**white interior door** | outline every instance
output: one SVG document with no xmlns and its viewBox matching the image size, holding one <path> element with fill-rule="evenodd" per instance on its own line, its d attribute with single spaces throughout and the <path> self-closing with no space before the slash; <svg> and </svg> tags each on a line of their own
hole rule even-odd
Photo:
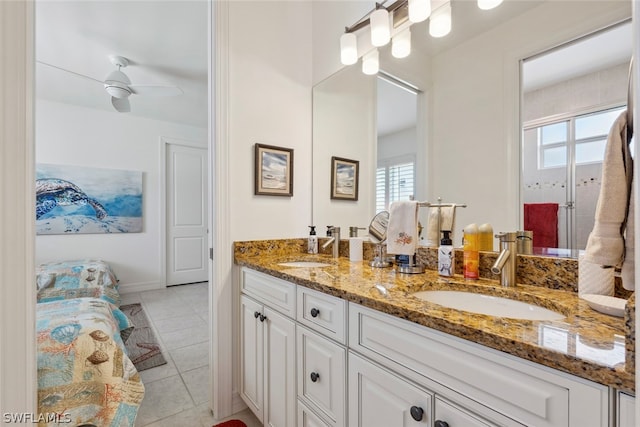
<svg viewBox="0 0 640 427">
<path fill-rule="evenodd" d="M 167 167 L 167 286 L 208 281 L 207 235 L 207 149 L 174 144 L 166 144 L 166 151 Z"/>
</svg>

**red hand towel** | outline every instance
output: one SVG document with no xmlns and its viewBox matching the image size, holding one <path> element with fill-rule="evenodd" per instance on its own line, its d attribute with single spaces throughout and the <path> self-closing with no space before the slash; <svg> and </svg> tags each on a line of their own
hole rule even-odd
<svg viewBox="0 0 640 427">
<path fill-rule="evenodd" d="M 533 231 L 533 247 L 545 247 L 558 248 L 558 203 L 539 203 L 537 204 L 524 204 L 524 229 L 528 231 Z"/>
</svg>

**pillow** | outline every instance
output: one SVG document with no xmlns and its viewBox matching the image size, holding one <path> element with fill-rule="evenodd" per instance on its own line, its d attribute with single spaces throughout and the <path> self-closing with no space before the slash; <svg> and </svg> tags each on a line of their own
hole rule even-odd
<svg viewBox="0 0 640 427">
<path fill-rule="evenodd" d="M 42 273 L 37 275 L 37 290 L 39 290 L 50 287 L 55 283 L 56 279 L 56 273 Z"/>
</svg>

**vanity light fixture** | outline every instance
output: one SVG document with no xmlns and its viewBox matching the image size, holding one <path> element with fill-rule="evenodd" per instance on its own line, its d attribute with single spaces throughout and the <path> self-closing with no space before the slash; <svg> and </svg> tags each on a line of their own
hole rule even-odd
<svg viewBox="0 0 640 427">
<path fill-rule="evenodd" d="M 371 44 L 376 47 L 385 46 L 390 40 L 391 35 L 390 24 L 390 16 L 388 11 L 384 7 L 380 7 L 370 14 L 371 38 Z"/>
<path fill-rule="evenodd" d="M 364 74 L 370 75 L 374 75 L 378 73 L 379 69 L 379 54 L 377 49 L 373 49 L 373 50 L 369 52 L 363 56 L 362 65 L 362 70 Z"/>
<path fill-rule="evenodd" d="M 451 21 L 451 6 L 450 2 L 447 2 L 434 11 L 433 12 L 430 18 L 429 27 L 429 34 L 433 37 L 437 38 L 445 36 L 450 33 L 452 24 Z"/>
<path fill-rule="evenodd" d="M 494 8 L 500 5 L 503 1 L 504 0 L 477 0 L 477 4 L 479 9 L 485 10 L 489 10 Z"/>
<path fill-rule="evenodd" d="M 376 4 L 374 9 L 350 27 L 345 27 L 345 33 L 340 37 L 341 60 L 342 65 L 353 65 L 362 55 L 363 61 L 363 72 L 375 74 L 378 68 L 378 53 L 377 48 L 385 45 L 392 39 L 392 55 L 397 58 L 403 58 L 409 55 L 411 50 L 410 29 L 411 25 L 429 19 L 429 32 L 432 37 L 443 37 L 451 31 L 452 25 L 451 4 L 452 0 L 396 0 L 387 6 L 384 5 L 391 0 L 384 0 Z M 498 6 L 504 0 L 477 0 L 478 7 L 487 10 Z M 366 38 L 359 37 L 357 32 L 369 26 L 369 33 Z"/>
<path fill-rule="evenodd" d="M 410 55 L 411 49 L 411 36 L 410 27 L 409 27 L 399 33 L 392 38 L 392 55 L 396 58 L 404 58 Z"/>
</svg>

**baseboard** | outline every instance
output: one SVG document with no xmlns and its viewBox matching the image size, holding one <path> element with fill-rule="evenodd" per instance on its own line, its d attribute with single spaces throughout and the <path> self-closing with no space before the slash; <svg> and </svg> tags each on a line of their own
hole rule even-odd
<svg viewBox="0 0 640 427">
<path fill-rule="evenodd" d="M 243 401 L 238 392 L 234 392 L 232 395 L 232 413 L 234 414 L 239 412 L 242 411 L 248 407 L 244 401 Z"/>
<path fill-rule="evenodd" d="M 152 290 L 165 289 L 165 286 L 158 282 L 141 282 L 137 283 L 133 283 L 119 284 L 118 288 L 118 292 L 122 295 Z"/>
</svg>

